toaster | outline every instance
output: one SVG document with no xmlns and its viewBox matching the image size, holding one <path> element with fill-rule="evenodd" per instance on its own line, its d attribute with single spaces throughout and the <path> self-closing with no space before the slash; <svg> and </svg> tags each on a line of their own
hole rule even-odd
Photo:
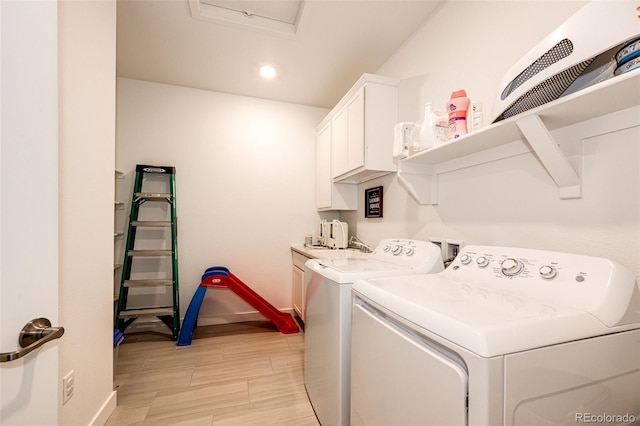
<svg viewBox="0 0 640 426">
<path fill-rule="evenodd" d="M 348 223 L 336 220 L 330 221 L 332 222 L 327 222 L 329 226 L 329 231 L 326 237 L 326 246 L 333 249 L 338 249 L 347 248 L 348 244 Z"/>
<path fill-rule="evenodd" d="M 329 235 L 330 229 L 330 223 L 325 220 L 321 220 L 319 226 L 317 238 L 317 244 L 321 246 L 327 246 L 328 240 L 327 236 Z"/>
</svg>

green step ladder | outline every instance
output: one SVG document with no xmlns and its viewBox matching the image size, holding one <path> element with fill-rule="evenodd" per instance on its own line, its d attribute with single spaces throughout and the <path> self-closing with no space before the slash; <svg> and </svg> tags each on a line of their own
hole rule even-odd
<svg viewBox="0 0 640 426">
<path fill-rule="evenodd" d="M 173 340 L 177 340 L 180 332 L 178 264 L 175 169 L 171 166 L 159 166 L 137 165 L 136 168 L 126 244 L 124 248 L 124 256 L 116 316 L 116 328 L 122 332 L 137 319 L 141 317 L 158 317 L 171 331 Z M 150 306 L 129 306 L 129 290 L 133 288 L 155 289 L 159 287 L 171 288 L 172 301 L 165 300 Z M 158 275 L 165 274 L 167 278 L 139 279 L 132 279 L 132 275 L 140 275 L 133 271 L 133 264 L 147 259 L 171 257 L 170 271 L 158 270 Z M 163 231 L 155 234 L 165 236 L 161 243 L 164 247 L 156 249 L 136 249 L 136 236 L 140 230 Z M 166 211 L 162 220 L 139 220 L 139 217 L 149 216 L 157 212 L 158 203 L 166 203 L 170 206 L 170 220 L 164 220 L 168 215 Z M 169 192 L 143 192 L 143 182 L 166 188 Z M 170 228 L 170 249 L 168 233 L 165 228 Z M 155 209 L 143 209 L 155 205 Z M 148 295 L 142 298 L 150 299 Z M 141 212 L 147 210 L 147 214 Z"/>
</svg>

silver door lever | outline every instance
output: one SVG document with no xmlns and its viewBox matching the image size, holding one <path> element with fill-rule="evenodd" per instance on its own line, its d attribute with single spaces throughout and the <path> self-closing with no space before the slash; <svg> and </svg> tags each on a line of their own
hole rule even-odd
<svg viewBox="0 0 640 426">
<path fill-rule="evenodd" d="M 51 327 L 51 322 L 46 318 L 36 318 L 27 323 L 20 332 L 19 339 L 19 343 L 22 349 L 16 351 L 4 353 L 0 353 L 0 362 L 8 362 L 22 357 L 39 347 L 50 341 L 61 337 L 64 333 L 64 327 Z"/>
</svg>

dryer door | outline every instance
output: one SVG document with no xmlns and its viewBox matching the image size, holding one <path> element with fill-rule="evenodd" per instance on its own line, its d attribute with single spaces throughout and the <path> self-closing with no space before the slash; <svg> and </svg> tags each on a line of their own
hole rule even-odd
<svg viewBox="0 0 640 426">
<path fill-rule="evenodd" d="M 351 425 L 419 425 L 423 426 L 458 425 L 467 425 L 467 407 L 468 375 L 464 367 L 455 360 L 456 356 L 389 317 L 355 296 L 353 309 L 351 376 Z"/>
</svg>

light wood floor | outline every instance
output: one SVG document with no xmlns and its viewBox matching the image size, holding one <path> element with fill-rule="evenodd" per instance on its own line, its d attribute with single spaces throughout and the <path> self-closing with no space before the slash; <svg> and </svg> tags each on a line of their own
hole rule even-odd
<svg viewBox="0 0 640 426">
<path fill-rule="evenodd" d="M 179 347 L 168 338 L 148 333 L 128 336 L 120 346 L 114 382 L 117 392 L 117 407 L 107 422 L 107 426 L 126 425 L 244 425 L 274 425 L 319 426 L 307 397 L 303 382 L 303 358 L 304 336 L 303 332 L 286 335 L 280 333 L 268 323 L 260 323 L 198 327 L 190 346 Z"/>
</svg>

